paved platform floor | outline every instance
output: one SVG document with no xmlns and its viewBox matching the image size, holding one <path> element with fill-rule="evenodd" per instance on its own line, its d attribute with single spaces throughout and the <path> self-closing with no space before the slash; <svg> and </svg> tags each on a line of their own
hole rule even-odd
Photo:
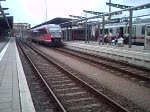
<svg viewBox="0 0 150 112">
<path fill-rule="evenodd" d="M 85 43 L 85 41 L 66 41 L 68 42 L 64 42 L 64 46 L 67 48 L 79 51 L 93 54 L 105 57 L 111 58 L 115 60 L 118 60 L 126 62 L 140 66 L 146 67 L 146 68 L 150 69 L 150 50 L 146 49 L 144 49 L 144 46 L 140 46 L 132 45 L 131 49 L 130 47 L 129 49 L 129 45 L 124 45 L 123 47 L 119 47 L 115 45 L 104 44 L 106 45 L 99 44 L 99 42 L 93 41 L 88 42 L 90 43 Z"/>
<path fill-rule="evenodd" d="M 15 40 L 15 38 L 11 37 L 10 36 L 10 40 L 4 48 L 0 53 L 0 112 L 35 112 L 35 110 L 33 104 L 28 87 L 24 73 L 20 59 L 16 45 Z"/>
<path fill-rule="evenodd" d="M 144 49 L 144 46 L 142 46 L 132 45 L 130 49 L 129 46 L 130 45 L 125 45 L 125 43 L 123 47 L 118 47 L 117 45 L 113 45 L 105 44 L 103 46 L 101 42 L 100 45 L 98 41 L 89 41 L 89 43 L 85 43 L 85 41 L 67 41 L 63 43 L 74 43 L 81 44 L 90 45 L 103 47 L 107 48 L 120 49 L 132 51 L 136 51 L 144 53 L 150 53 L 150 50 Z"/>
</svg>

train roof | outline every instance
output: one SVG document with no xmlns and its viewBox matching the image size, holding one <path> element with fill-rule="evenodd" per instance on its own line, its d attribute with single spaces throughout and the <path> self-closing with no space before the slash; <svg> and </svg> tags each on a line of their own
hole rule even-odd
<svg viewBox="0 0 150 112">
<path fill-rule="evenodd" d="M 56 18 L 55 18 L 51 20 L 45 22 L 35 26 L 30 29 L 33 29 L 44 25 L 51 24 L 58 24 L 56 25 L 67 22 L 74 20 L 75 19 L 68 18 L 64 18 L 58 17 Z"/>
<path fill-rule="evenodd" d="M 48 29 L 52 28 L 56 28 L 61 29 L 60 25 L 54 24 L 46 24 L 48 25 L 44 25 L 28 30 L 34 32 L 38 32 L 39 28 L 40 29 L 48 28 Z"/>
<path fill-rule="evenodd" d="M 112 27 L 110 28 L 115 27 L 122 27 L 127 25 L 128 27 L 129 25 L 129 23 L 125 22 L 121 23 L 108 24 L 105 25 L 105 29 L 106 28 Z M 133 23 L 133 26 L 138 25 L 146 25 L 150 24 L 150 22 L 146 23 Z"/>
<path fill-rule="evenodd" d="M 47 27 L 60 27 L 60 25 L 54 24 L 48 24 L 43 26 Z"/>
</svg>

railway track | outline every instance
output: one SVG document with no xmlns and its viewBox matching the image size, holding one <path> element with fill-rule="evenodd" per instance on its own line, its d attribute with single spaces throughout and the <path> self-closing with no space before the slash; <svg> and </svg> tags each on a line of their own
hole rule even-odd
<svg viewBox="0 0 150 112">
<path fill-rule="evenodd" d="M 123 63 L 118 61 L 112 60 L 108 58 L 105 58 L 90 54 L 87 55 L 87 53 L 83 53 L 67 49 L 60 48 L 56 48 L 55 51 L 71 55 L 71 56 L 75 56 L 76 57 L 81 58 L 89 62 L 92 62 L 93 64 L 97 64 L 98 66 L 101 65 L 106 68 L 112 68 L 110 69 L 115 70 L 128 75 L 138 79 L 140 81 L 144 81 L 149 83 L 150 81 L 150 74 L 149 70 L 145 68 L 132 65 L 131 65 L 127 63 Z"/>
<path fill-rule="evenodd" d="M 59 109 L 57 110 L 64 112 L 68 111 L 69 112 L 81 112 L 85 111 L 86 112 L 90 112 L 94 111 L 95 112 L 104 111 L 115 112 L 113 111 L 124 112 L 128 112 L 128 110 L 123 107 L 103 94 L 89 85 L 85 82 L 78 78 L 74 75 L 62 67 L 60 66 L 52 60 L 47 57 L 42 53 L 24 44 L 19 42 L 22 45 L 20 45 L 23 51 L 29 59 L 32 64 L 32 65 L 37 72 L 44 83 L 49 90 L 51 94 L 57 103 L 57 109 L 59 106 Z"/>
<path fill-rule="evenodd" d="M 19 43 L 17 41 L 17 44 L 19 52 L 23 65 L 24 70 L 28 84 L 31 94 L 32 98 L 36 111 L 37 112 L 59 112 L 59 111 L 61 112 L 61 110 L 54 98 L 54 97 L 51 93 L 51 91 L 50 91 L 48 86 L 46 85 L 45 84 L 45 83 L 42 78 L 40 73 L 37 70 L 31 60 L 22 48 L 21 48 Z"/>
</svg>

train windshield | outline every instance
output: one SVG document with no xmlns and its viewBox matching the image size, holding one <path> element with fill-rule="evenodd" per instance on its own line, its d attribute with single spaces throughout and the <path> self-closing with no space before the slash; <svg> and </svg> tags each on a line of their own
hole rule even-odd
<svg viewBox="0 0 150 112">
<path fill-rule="evenodd" d="M 58 38 L 61 37 L 61 30 L 60 26 L 56 26 L 54 27 L 49 27 L 49 31 L 52 37 L 53 37 L 57 38 L 58 36 Z"/>
</svg>

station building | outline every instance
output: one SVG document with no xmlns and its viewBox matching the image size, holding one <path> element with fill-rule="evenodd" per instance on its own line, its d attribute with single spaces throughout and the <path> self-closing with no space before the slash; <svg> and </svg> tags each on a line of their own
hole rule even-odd
<svg viewBox="0 0 150 112">
<path fill-rule="evenodd" d="M 31 24 L 27 23 L 14 23 L 13 26 L 13 36 L 21 38 L 27 38 L 28 36 L 28 28 L 29 30 L 31 28 Z"/>
<path fill-rule="evenodd" d="M 13 29 L 30 29 L 31 25 L 32 24 L 26 23 L 14 23 L 13 25 Z"/>
</svg>

